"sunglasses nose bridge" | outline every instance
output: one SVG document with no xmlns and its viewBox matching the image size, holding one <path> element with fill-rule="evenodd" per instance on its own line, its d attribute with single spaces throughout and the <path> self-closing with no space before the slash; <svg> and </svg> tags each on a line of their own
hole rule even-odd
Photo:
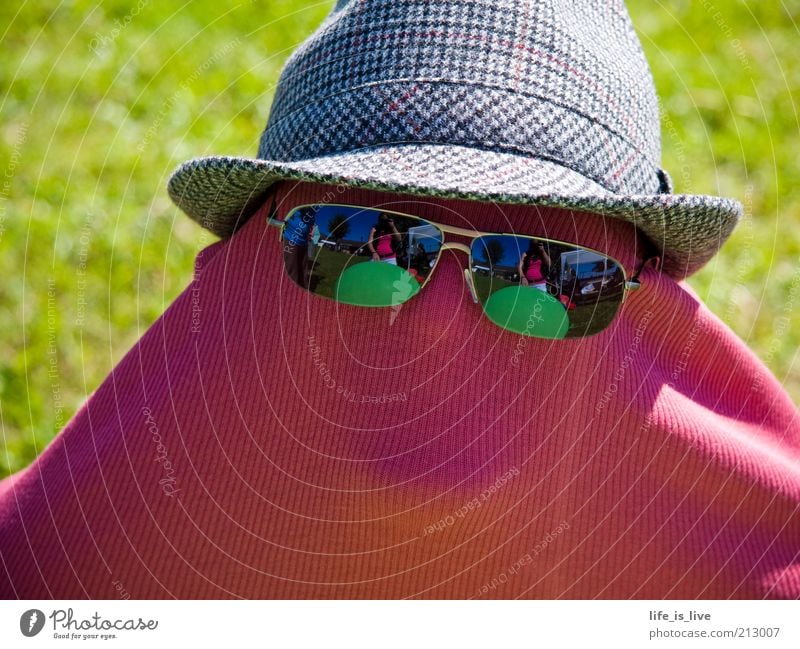
<svg viewBox="0 0 800 649">
<path fill-rule="evenodd" d="M 441 247 L 441 251 L 449 249 L 458 250 L 465 253 L 469 256 L 471 254 L 471 250 L 469 246 L 462 243 L 456 242 L 451 242 L 445 241 Z"/>
<path fill-rule="evenodd" d="M 471 258 L 471 246 L 455 241 L 444 241 L 440 249 L 440 253 L 448 249 L 461 251 Z M 479 299 L 477 294 L 469 267 L 464 269 L 464 277 L 472 298 L 475 303 L 479 303 Z"/>
</svg>

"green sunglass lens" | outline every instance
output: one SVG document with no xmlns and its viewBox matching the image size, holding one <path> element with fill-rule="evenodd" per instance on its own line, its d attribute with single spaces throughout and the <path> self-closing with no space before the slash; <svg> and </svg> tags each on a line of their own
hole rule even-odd
<svg viewBox="0 0 800 649">
<path fill-rule="evenodd" d="M 518 286 L 509 286 L 491 293 L 484 305 L 484 311 L 491 321 L 500 326 L 516 333 L 542 338 L 557 339 L 565 338 L 569 330 L 569 319 L 563 304 L 552 296 L 539 290 Z"/>
<path fill-rule="evenodd" d="M 625 284 L 624 270 L 615 260 L 590 250 L 573 245 L 513 235 L 485 235 L 474 240 L 472 246 L 472 276 L 476 292 L 488 318 L 497 325 L 519 334 L 538 338 L 557 339 L 589 336 L 600 332 L 612 322 L 622 302 Z"/>
<path fill-rule="evenodd" d="M 379 263 L 358 263 L 345 268 L 338 279 L 334 293 L 336 301 L 352 305 L 373 307 L 394 306 L 404 303 L 419 292 L 420 285 L 411 274 L 404 269 L 394 265 Z"/>
<path fill-rule="evenodd" d="M 310 292 L 346 304 L 370 307 L 387 307 L 402 304 L 417 294 L 435 265 L 442 245 L 442 233 L 437 227 L 419 218 L 353 206 L 315 205 L 296 209 L 286 220 L 284 231 L 284 259 L 287 272 L 294 282 Z"/>
</svg>

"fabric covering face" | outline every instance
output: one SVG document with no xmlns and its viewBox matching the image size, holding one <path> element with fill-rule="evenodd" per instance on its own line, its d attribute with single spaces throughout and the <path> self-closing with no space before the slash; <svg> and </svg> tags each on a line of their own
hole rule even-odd
<svg viewBox="0 0 800 649">
<path fill-rule="evenodd" d="M 300 289 L 285 273 L 277 229 L 265 224 L 268 203 L 231 238 L 209 246 L 197 256 L 194 280 L 138 342 L 31 467 L 0 483 L 0 596 L 7 598 L 116 598 L 121 586 L 133 598 L 793 598 L 800 597 L 800 427 L 797 410 L 771 373 L 685 286 L 649 267 L 608 331 L 582 340 L 539 340 L 521 337 L 492 325 L 472 301 L 464 280 L 465 254 L 447 249 L 430 281 L 415 298 L 398 308 L 364 309 L 318 298 Z M 461 227 L 540 235 L 590 246 L 617 258 L 630 273 L 636 263 L 637 237 L 631 224 L 552 209 L 416 198 L 311 184 L 281 183 L 274 199 L 281 219 L 294 206 L 322 201 L 374 205 Z"/>
</svg>

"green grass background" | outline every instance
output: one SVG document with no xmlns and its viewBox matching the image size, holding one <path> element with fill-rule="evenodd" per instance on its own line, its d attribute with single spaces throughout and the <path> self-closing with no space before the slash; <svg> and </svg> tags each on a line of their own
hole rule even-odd
<svg viewBox="0 0 800 649">
<path fill-rule="evenodd" d="M 0 273 L 0 477 L 24 467 L 40 452 L 125 353 L 190 281 L 194 255 L 214 239 L 179 213 L 166 196 L 165 183 L 172 169 L 187 158 L 214 153 L 255 154 L 282 61 L 324 18 L 333 2 L 274 0 L 230 4 L 204 0 L 181 3 L 76 1 L 0 3 Z M 747 211 L 742 225 L 716 258 L 690 282 L 705 301 L 766 362 L 796 401 L 800 403 L 800 368 L 796 365 L 800 328 L 800 254 L 797 90 L 800 86 L 798 5 L 783 3 L 631 0 L 628 4 L 654 72 L 663 107 L 664 161 L 680 192 L 720 194 L 741 199 Z"/>
</svg>

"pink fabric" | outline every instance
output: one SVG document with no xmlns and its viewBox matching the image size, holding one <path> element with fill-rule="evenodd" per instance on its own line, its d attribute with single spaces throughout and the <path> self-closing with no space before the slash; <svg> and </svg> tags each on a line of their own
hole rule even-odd
<svg viewBox="0 0 800 649">
<path fill-rule="evenodd" d="M 392 234 L 384 234 L 376 238 L 377 244 L 375 249 L 381 258 L 392 257 L 396 256 L 391 245 Z"/>
<path fill-rule="evenodd" d="M 629 296 L 612 328 L 586 340 L 549 341 L 522 338 L 493 326 L 471 300 L 464 278 L 465 254 L 447 250 L 423 292 L 398 309 L 361 309 L 310 296 L 285 276 L 277 231 L 258 213 L 230 240 L 216 243 L 197 256 L 195 280 L 139 341 L 32 466 L 0 485 L 0 596 L 29 598 L 116 598 L 122 588 L 134 598 L 795 598 L 800 596 L 800 417 L 782 388 L 750 351 L 688 289 L 648 268 L 640 291 Z M 325 200 L 373 204 L 464 227 L 546 235 L 603 250 L 633 269 L 636 235 L 629 224 L 561 211 L 426 199 L 421 201 L 368 191 L 286 184 L 278 197 L 282 217 L 291 206 Z"/>
<path fill-rule="evenodd" d="M 539 282 L 544 279 L 544 277 L 541 269 L 542 265 L 542 259 L 536 259 L 532 261 L 531 260 L 526 271 L 526 279 L 532 282 Z"/>
</svg>

